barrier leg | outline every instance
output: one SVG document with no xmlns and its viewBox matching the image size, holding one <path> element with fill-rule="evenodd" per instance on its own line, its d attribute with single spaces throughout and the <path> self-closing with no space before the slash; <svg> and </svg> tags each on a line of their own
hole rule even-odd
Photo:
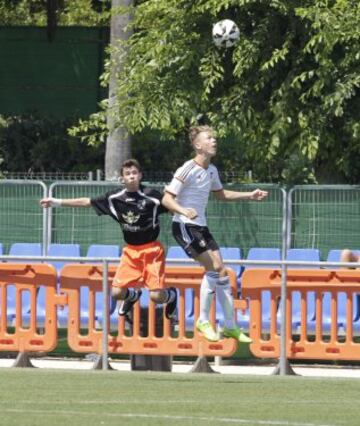
<svg viewBox="0 0 360 426">
<path fill-rule="evenodd" d="M 207 357 L 203 355 L 203 350 L 202 343 L 201 341 L 199 348 L 199 354 L 197 359 L 195 363 L 190 371 L 190 373 L 217 373 L 216 371 L 212 369 L 207 360 Z"/>
<path fill-rule="evenodd" d="M 223 365 L 223 360 L 221 356 L 215 356 L 214 358 L 215 366 L 219 366 Z"/>
<path fill-rule="evenodd" d="M 190 371 L 192 373 L 213 373 L 217 374 L 217 372 L 211 368 L 211 367 L 208 362 L 206 357 L 204 356 L 199 356 L 196 361 L 194 365 Z"/>
<path fill-rule="evenodd" d="M 12 367 L 23 368 L 35 368 L 35 367 L 31 362 L 29 358 L 28 353 L 24 352 L 19 352 L 15 361 Z"/>
<path fill-rule="evenodd" d="M 96 357 L 94 361 L 94 363 L 92 367 L 93 370 L 103 370 L 103 356 L 101 355 L 96 355 Z M 108 359 L 107 361 L 106 359 L 106 370 L 114 370 L 109 363 Z"/>
<path fill-rule="evenodd" d="M 274 375 L 298 375 L 293 369 L 290 364 L 288 360 L 286 359 L 283 366 L 280 366 L 280 361 L 279 363 L 271 374 Z"/>
</svg>

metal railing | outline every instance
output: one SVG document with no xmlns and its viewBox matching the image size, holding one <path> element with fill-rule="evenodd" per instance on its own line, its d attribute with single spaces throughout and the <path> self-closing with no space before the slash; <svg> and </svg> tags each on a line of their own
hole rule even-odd
<svg viewBox="0 0 360 426">
<path fill-rule="evenodd" d="M 0 256 L 0 261 L 12 261 L 17 262 L 21 261 L 42 262 L 61 261 L 83 263 L 101 262 L 103 269 L 102 285 L 103 299 L 103 318 L 108 318 L 109 314 L 109 310 L 108 297 L 109 293 L 108 278 L 108 264 L 118 262 L 118 258 L 85 257 L 35 256 Z M 273 266 L 277 268 L 281 265 L 281 296 L 282 300 L 286 300 L 287 276 L 287 268 L 299 266 L 304 267 L 333 267 L 337 268 L 344 267 L 353 267 L 354 263 L 344 262 L 322 262 L 288 261 L 284 260 L 278 261 L 263 261 L 253 260 L 255 261 L 245 260 L 230 259 L 223 262 L 226 264 L 236 264 L 246 266 Z M 280 340 L 280 355 L 278 369 L 280 375 L 288 375 L 288 361 L 286 351 L 286 304 L 281 302 L 281 317 Z M 102 352 L 102 370 L 108 370 L 108 337 L 109 327 L 107 321 L 103 321 Z M 176 259 L 169 258 L 166 263 L 177 264 L 183 264 L 185 263 L 194 264 L 193 259 Z"/>
</svg>

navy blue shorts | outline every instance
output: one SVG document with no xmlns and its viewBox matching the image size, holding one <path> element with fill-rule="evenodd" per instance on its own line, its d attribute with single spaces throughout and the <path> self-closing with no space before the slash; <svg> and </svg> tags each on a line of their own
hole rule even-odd
<svg viewBox="0 0 360 426">
<path fill-rule="evenodd" d="M 191 224 L 186 224 L 178 222 L 172 222 L 172 232 L 175 239 L 178 243 L 184 250 L 189 257 L 193 258 L 197 258 L 200 254 L 205 252 L 209 250 L 214 251 L 219 250 L 219 247 L 209 230 L 208 227 Z"/>
</svg>

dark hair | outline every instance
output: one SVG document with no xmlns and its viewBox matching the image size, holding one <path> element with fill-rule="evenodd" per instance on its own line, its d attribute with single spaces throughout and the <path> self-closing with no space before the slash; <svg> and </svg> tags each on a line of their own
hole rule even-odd
<svg viewBox="0 0 360 426">
<path fill-rule="evenodd" d="M 141 172 L 141 168 L 139 162 L 135 159 L 128 159 L 123 162 L 120 170 L 120 174 L 122 177 L 123 173 L 123 170 L 126 168 L 134 167 L 138 169 L 139 172 Z"/>
</svg>

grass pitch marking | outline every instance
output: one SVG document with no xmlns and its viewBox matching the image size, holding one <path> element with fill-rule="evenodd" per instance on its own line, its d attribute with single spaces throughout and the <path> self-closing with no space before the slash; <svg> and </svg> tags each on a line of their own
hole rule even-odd
<svg viewBox="0 0 360 426">
<path fill-rule="evenodd" d="M 163 420 L 180 420 L 184 421 L 188 420 L 193 421 L 214 422 L 223 423 L 270 426 L 339 426 L 339 424 L 326 424 L 282 421 L 280 420 L 265 420 L 247 419 L 233 418 L 219 417 L 191 416 L 168 415 L 141 413 L 86 413 L 81 411 L 41 410 L 6 409 L 2 409 L 3 413 L 39 414 L 43 415 L 56 416 L 60 415 L 69 416 L 82 416 L 93 417 L 95 416 L 105 418 L 103 417 L 120 418 L 149 418 Z"/>
</svg>

